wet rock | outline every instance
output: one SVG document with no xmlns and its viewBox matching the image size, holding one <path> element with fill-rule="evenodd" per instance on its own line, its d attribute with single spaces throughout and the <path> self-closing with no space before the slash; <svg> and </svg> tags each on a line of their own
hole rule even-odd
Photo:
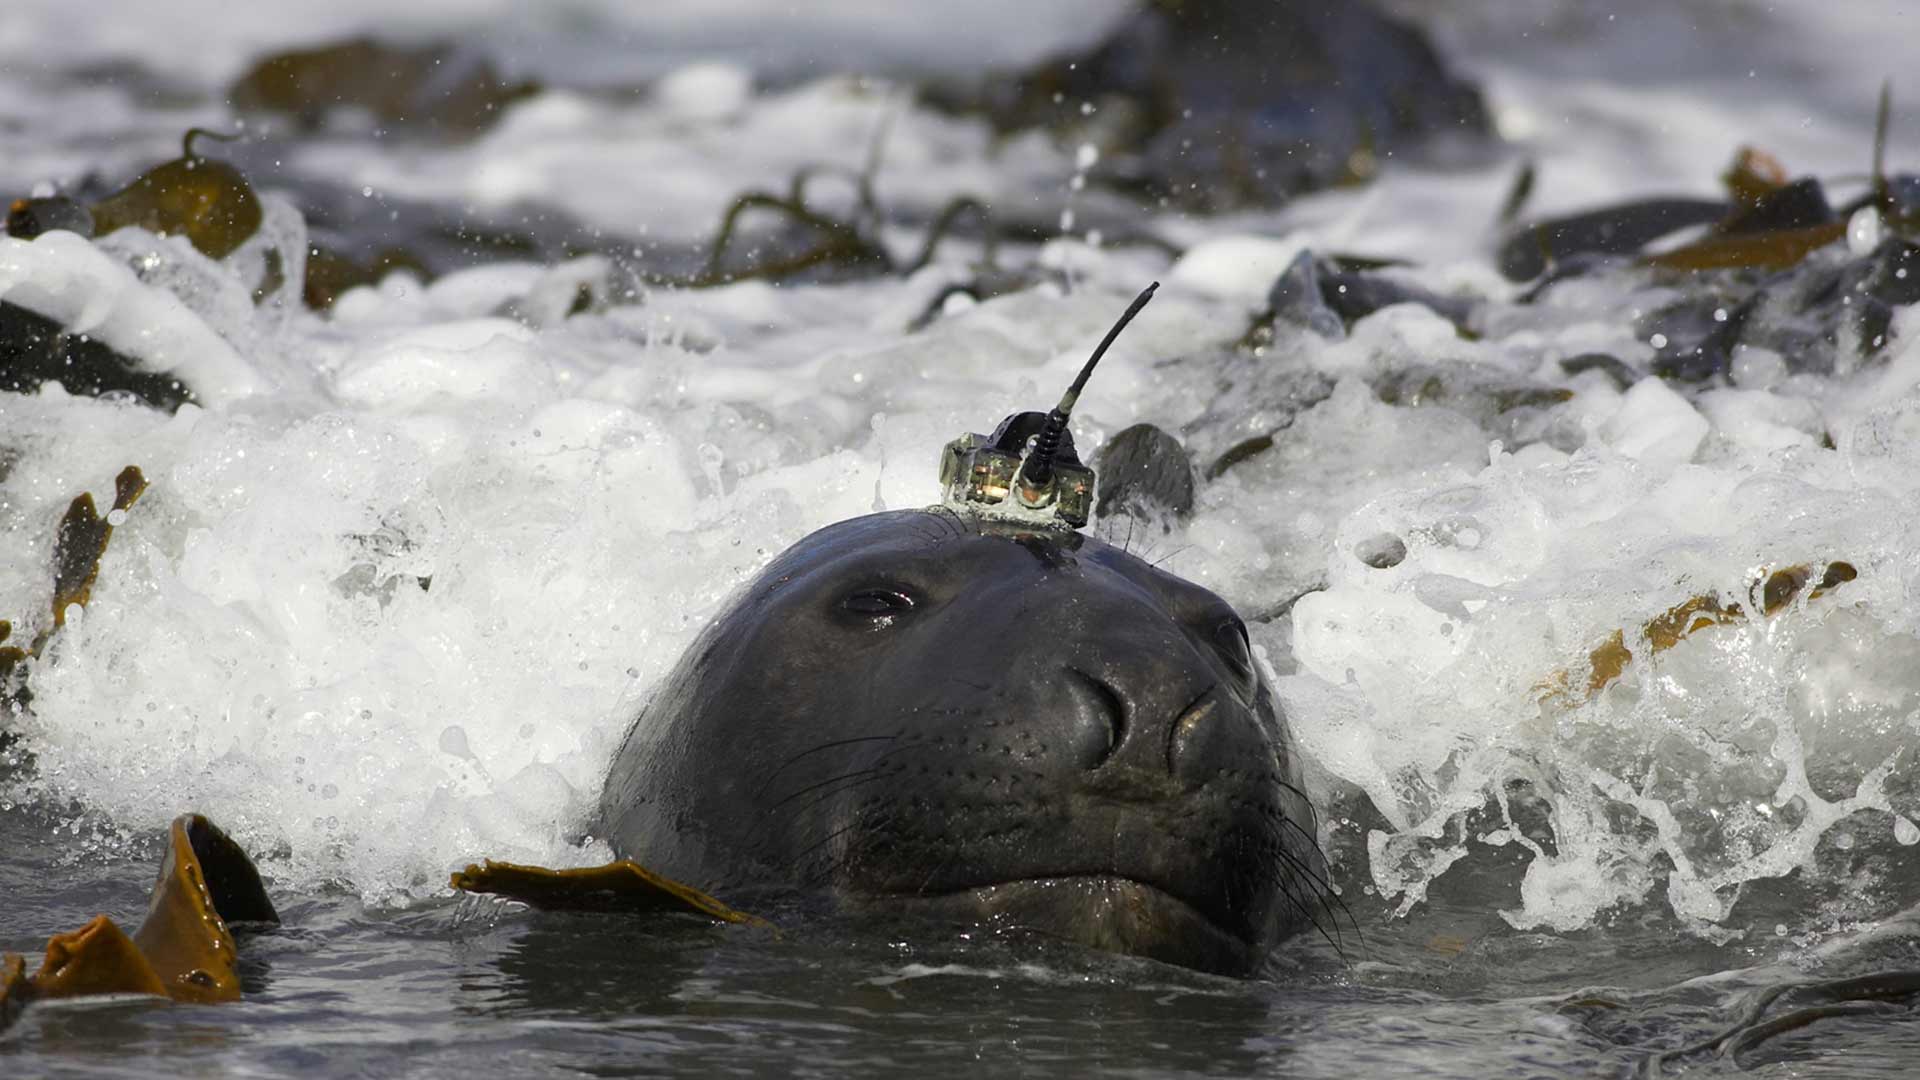
<svg viewBox="0 0 1920 1080">
<path fill-rule="evenodd" d="M 1423 33 L 1356 0 L 1340 4 L 1214 0 L 1155 0 L 1140 5 L 1090 51 L 1051 59 L 1015 78 L 993 80 L 981 104 L 1002 130 L 1047 126 L 1074 142 L 1092 142 L 1108 154 L 1124 154 L 1111 173 L 1149 193 L 1202 208 L 1273 203 L 1304 190 L 1370 178 L 1384 154 L 1409 150 L 1442 135 L 1485 136 L 1490 128 L 1478 90 L 1448 72 Z"/>
<path fill-rule="evenodd" d="M 1618 389 L 1625 390 L 1637 381 L 1641 374 L 1618 358 L 1608 353 L 1590 352 L 1560 360 L 1560 367 L 1569 378 L 1590 370 L 1600 370 L 1612 380 Z"/>
<path fill-rule="evenodd" d="M 1451 322 L 1459 330 L 1466 331 L 1474 304 L 1470 300 L 1442 295 L 1376 272 L 1360 270 L 1336 270 L 1321 276 L 1322 294 L 1327 303 L 1349 327 L 1358 320 L 1388 306 L 1406 303 L 1420 304 Z"/>
<path fill-rule="evenodd" d="M 1736 348 L 1744 346 L 1771 350 L 1785 359 L 1788 373 L 1830 374 L 1848 365 L 1855 355 L 1872 357 L 1884 351 L 1896 309 L 1920 302 L 1920 247 L 1898 237 L 1890 237 L 1865 256 L 1854 256 L 1844 245 L 1828 245 L 1781 272 L 1763 275 L 1743 270 L 1688 274 L 1681 285 L 1694 294 L 1645 317 L 1637 327 L 1656 344 L 1655 374 L 1694 382 L 1730 373 Z"/>
<path fill-rule="evenodd" d="M 506 106 L 538 91 L 537 83 L 506 81 L 487 58 L 443 42 L 408 48 L 362 38 L 269 56 L 247 71 L 229 90 L 233 107 L 245 111 L 268 111 L 291 115 L 303 128 L 318 129 L 340 110 L 362 110 L 383 127 L 452 136 L 472 135 L 492 125 Z"/>
<path fill-rule="evenodd" d="M 1269 342 L 1280 326 L 1305 330 L 1327 340 L 1343 340 L 1355 322 L 1383 308 L 1400 303 L 1421 303 L 1465 332 L 1475 303 L 1463 298 L 1443 296 L 1373 270 L 1342 267 L 1340 260 L 1321 260 L 1304 250 L 1275 281 L 1268 295 L 1268 307 L 1244 341 L 1253 347 Z"/>
<path fill-rule="evenodd" d="M 1369 381 L 1377 398 L 1388 405 L 1411 408 L 1443 406 L 1468 417 L 1482 428 L 1494 432 L 1508 425 L 1516 411 L 1546 409 L 1571 399 L 1572 392 L 1564 388 L 1514 377 L 1503 372 L 1475 366 L 1440 366 L 1414 365 L 1380 375 Z"/>
<path fill-rule="evenodd" d="M 1650 343 L 1656 351 L 1651 370 L 1662 376 L 1690 381 L 1707 378 L 1728 368 L 1733 350 L 1739 343 L 1740 330 L 1752 308 L 1730 290 L 1710 287 L 1700 292 L 1681 298 L 1648 313 L 1635 323 L 1636 335 Z"/>
<path fill-rule="evenodd" d="M 1203 414 L 1182 427 L 1181 434 L 1193 459 L 1209 462 L 1204 471 L 1205 480 L 1214 480 L 1239 464 L 1257 458 L 1275 445 L 1277 436 L 1291 428 L 1300 416 L 1332 395 L 1337 381 L 1326 373 L 1309 368 L 1275 366 L 1266 359 L 1239 352 L 1225 361 L 1226 369 L 1240 364 L 1244 370 L 1219 382 L 1216 392 Z"/>
<path fill-rule="evenodd" d="M 1757 196 L 1751 204 L 1734 212 L 1719 229 L 1721 233 L 1731 235 L 1758 233 L 1831 224 L 1838 219 L 1825 194 L 1824 187 L 1818 179 L 1808 177 L 1787 183 Z"/>
<path fill-rule="evenodd" d="M 1269 318 L 1274 324 L 1284 324 L 1308 331 L 1328 340 L 1344 340 L 1347 330 L 1346 323 L 1327 302 L 1320 279 L 1319 264 L 1311 251 L 1302 251 L 1275 282 L 1268 294 Z"/>
<path fill-rule="evenodd" d="M 1138 517 L 1169 513 L 1183 519 L 1192 513 L 1195 490 L 1194 470 L 1186 451 L 1178 439 L 1153 425 L 1141 423 L 1126 428 L 1109 440 L 1095 455 L 1098 513 L 1102 519 L 1124 514 Z"/>
<path fill-rule="evenodd" d="M 192 400 L 194 395 L 180 380 L 168 374 L 144 370 L 138 361 L 83 335 L 70 334 L 62 324 L 15 304 L 0 300 L 0 391 L 33 392 L 46 382 L 58 382 L 74 395 L 99 397 L 114 394 L 129 395 L 153 407 L 171 411 Z"/>
</svg>

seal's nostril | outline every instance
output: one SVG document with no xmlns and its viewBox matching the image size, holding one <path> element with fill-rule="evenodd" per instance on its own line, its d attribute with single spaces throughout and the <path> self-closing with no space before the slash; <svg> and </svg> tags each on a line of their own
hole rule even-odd
<svg viewBox="0 0 1920 1080">
<path fill-rule="evenodd" d="M 1119 748 L 1125 736 L 1128 708 L 1120 692 L 1106 681 L 1076 668 L 1067 668 L 1068 672 L 1088 691 L 1106 725 L 1106 746 L 1087 763 L 1087 768 L 1097 768 L 1108 760 Z"/>
<path fill-rule="evenodd" d="M 1166 750 L 1166 763 L 1169 774 L 1178 775 L 1181 758 L 1198 753 L 1200 745 L 1207 737 L 1207 727 L 1210 715 L 1215 711 L 1219 699 L 1211 697 L 1205 699 L 1186 710 L 1170 728 Z"/>
</svg>

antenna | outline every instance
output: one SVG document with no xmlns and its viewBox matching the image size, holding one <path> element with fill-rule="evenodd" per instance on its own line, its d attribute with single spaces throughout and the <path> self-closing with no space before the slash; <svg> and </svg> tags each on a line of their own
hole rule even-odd
<svg viewBox="0 0 1920 1080">
<path fill-rule="evenodd" d="M 1883 81 L 1878 100 L 1873 148 L 1872 169 L 1873 197 L 1884 205 L 1888 201 L 1889 191 L 1885 168 L 1885 154 L 1890 124 L 1891 102 L 1891 77 Z"/>
<path fill-rule="evenodd" d="M 1047 416 L 1045 424 L 1035 441 L 1033 450 L 1024 463 L 1021 476 L 1024 485 L 1043 489 L 1052 479 L 1052 465 L 1069 422 L 1070 414 L 1094 368 L 1120 333 L 1151 299 L 1160 284 L 1156 281 L 1147 286 L 1134 300 L 1102 340 L 1054 409 Z"/>
<path fill-rule="evenodd" d="M 940 477 L 946 505 L 956 511 L 1034 528 L 1074 530 L 1088 523 L 1093 495 L 1094 472 L 1076 458 L 1069 426 L 1071 413 L 1093 370 L 1120 333 L 1155 294 L 1159 283 L 1155 281 L 1140 293 L 1104 337 L 1054 409 L 1049 412 L 1025 411 L 1006 417 L 991 435 L 967 432 L 948 444 L 942 454 Z"/>
</svg>

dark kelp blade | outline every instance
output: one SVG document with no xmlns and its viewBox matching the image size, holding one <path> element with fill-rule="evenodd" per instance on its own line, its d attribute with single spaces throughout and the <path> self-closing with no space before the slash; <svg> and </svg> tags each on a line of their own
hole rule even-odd
<svg viewBox="0 0 1920 1080">
<path fill-rule="evenodd" d="M 90 493 L 82 493 L 72 501 L 56 532 L 51 626 L 45 627 L 27 647 L 3 644 L 11 637 L 12 624 L 0 619 L 0 703 L 23 697 L 23 693 L 9 681 L 17 668 L 30 657 L 37 657 L 55 630 L 64 625 L 70 607 L 87 603 L 113 529 L 108 519 L 99 515 Z M 131 508 L 148 486 L 139 467 L 128 465 L 116 477 L 113 511 L 124 512 Z"/>
<path fill-rule="evenodd" d="M 55 626 L 63 625 L 68 607 L 77 604 L 83 606 L 87 603 L 113 529 L 112 523 L 97 512 L 91 494 L 83 493 L 72 501 L 58 528 L 56 543 L 54 596 L 52 601 Z M 115 498 L 110 511 L 124 512 L 132 507 L 148 485 L 139 467 L 129 465 L 117 475 Z"/>
<path fill-rule="evenodd" d="M 482 864 L 470 865 L 451 876 L 451 887 L 468 892 L 496 895 L 545 910 L 616 911 L 633 913 L 688 912 L 730 923 L 768 928 L 767 920 L 736 910 L 706 894 L 624 859 L 596 867 L 555 870 L 542 867 L 485 860 Z"/>
</svg>

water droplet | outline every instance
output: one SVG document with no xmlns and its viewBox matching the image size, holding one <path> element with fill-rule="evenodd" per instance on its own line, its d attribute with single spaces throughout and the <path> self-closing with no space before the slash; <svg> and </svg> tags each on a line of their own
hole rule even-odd
<svg viewBox="0 0 1920 1080">
<path fill-rule="evenodd" d="M 1894 822 L 1894 837 L 1902 845 L 1910 846 L 1916 843 L 1920 843 L 1920 829 L 1908 818 L 1904 816 L 1896 816 Z"/>
<path fill-rule="evenodd" d="M 438 745 L 443 752 L 461 758 L 471 758 L 472 754 L 464 729 L 456 725 L 445 728 L 439 736 Z"/>
</svg>

